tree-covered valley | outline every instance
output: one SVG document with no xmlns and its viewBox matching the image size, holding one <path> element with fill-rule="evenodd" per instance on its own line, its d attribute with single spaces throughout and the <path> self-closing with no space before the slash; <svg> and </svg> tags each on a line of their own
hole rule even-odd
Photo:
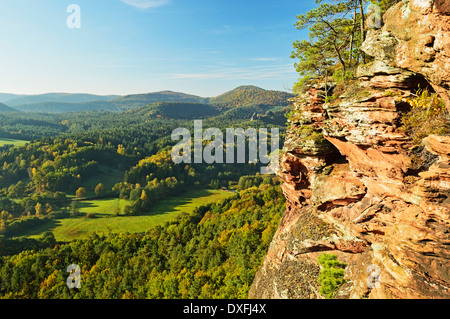
<svg viewBox="0 0 450 319">
<path fill-rule="evenodd" d="M 211 163 L 173 163 L 170 150 L 178 141 L 171 138 L 172 130 L 181 127 L 193 131 L 194 118 L 203 120 L 203 128 L 214 127 L 224 132 L 226 128 L 278 128 L 284 135 L 286 107 L 286 93 L 258 89 L 259 97 L 255 100 L 255 87 L 241 87 L 221 97 L 226 99 L 221 105 L 202 101 L 184 101 L 185 95 L 170 96 L 181 100 L 155 101 L 123 111 L 100 111 L 31 113 L 22 111 L 0 113 L 0 296 L 8 298 L 245 298 L 254 276 L 263 258 L 284 209 L 284 200 L 276 175 L 259 175 L 261 163 Z M 72 264 L 81 266 L 81 289 L 68 289 L 66 268 Z M 127 103 L 146 103 L 141 96 L 127 96 Z M 161 100 L 168 94 L 159 94 Z"/>
</svg>

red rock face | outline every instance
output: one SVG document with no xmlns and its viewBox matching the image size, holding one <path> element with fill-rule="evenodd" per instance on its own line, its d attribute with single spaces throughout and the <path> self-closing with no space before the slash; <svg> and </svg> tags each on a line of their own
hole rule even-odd
<svg viewBox="0 0 450 319">
<path fill-rule="evenodd" d="M 416 72 L 424 75 L 429 82 L 442 97 L 445 101 L 448 109 L 450 109 L 450 3 L 446 0 L 410 0 L 399 3 L 385 14 L 384 19 L 385 24 L 384 29 L 397 39 L 398 43 L 395 49 L 394 60 L 396 66 Z"/>
<path fill-rule="evenodd" d="M 335 102 L 323 103 L 324 88 L 319 86 L 311 88 L 303 95 L 292 100 L 295 115 L 291 118 L 278 173 L 287 202 L 287 210 L 274 237 L 262 267 L 257 274 L 250 290 L 250 298 L 321 298 L 317 278 L 320 272 L 317 259 L 320 254 L 326 252 L 337 254 L 339 259 L 347 264 L 345 275 L 348 281 L 337 294 L 337 298 L 450 298 L 450 136 L 427 136 L 419 148 L 413 146 L 409 138 L 399 128 L 404 105 L 391 92 L 408 97 L 420 81 L 428 80 L 434 87 L 448 90 L 450 72 L 449 68 L 448 1 L 410 0 L 399 4 L 391 9 L 385 17 L 386 26 L 380 30 L 370 32 L 363 49 L 375 58 L 374 62 L 359 69 L 359 82 Z M 376 285 L 370 285 L 370 266 L 380 270 Z M 419 169 L 413 167 L 416 156 L 422 156 L 427 163 Z M 389 23 L 388 18 L 393 16 L 397 18 Z"/>
</svg>

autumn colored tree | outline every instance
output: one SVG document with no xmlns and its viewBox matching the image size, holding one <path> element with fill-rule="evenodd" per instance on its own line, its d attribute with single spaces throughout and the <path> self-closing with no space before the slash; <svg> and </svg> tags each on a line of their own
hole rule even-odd
<svg viewBox="0 0 450 319">
<path fill-rule="evenodd" d="M 82 198 L 86 196 L 87 192 L 85 188 L 84 187 L 80 187 L 76 192 L 76 197 L 78 198 Z"/>
<path fill-rule="evenodd" d="M 35 210 L 36 216 L 41 216 L 43 214 L 44 210 L 43 205 L 38 202 L 35 207 Z"/>
<path fill-rule="evenodd" d="M 98 196 L 102 195 L 105 191 L 105 188 L 103 184 L 101 183 L 99 183 L 95 188 L 95 190 L 94 191 L 97 196 Z"/>
<path fill-rule="evenodd" d="M 142 192 L 140 198 L 142 201 L 146 202 L 148 201 L 148 197 L 147 194 L 145 190 L 142 190 Z"/>
</svg>

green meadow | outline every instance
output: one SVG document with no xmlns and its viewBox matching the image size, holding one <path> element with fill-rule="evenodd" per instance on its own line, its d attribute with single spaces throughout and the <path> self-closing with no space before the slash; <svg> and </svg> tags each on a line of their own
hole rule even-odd
<svg viewBox="0 0 450 319">
<path fill-rule="evenodd" d="M 114 216 L 114 212 L 118 206 L 123 210 L 125 206 L 130 204 L 130 201 L 115 199 L 89 200 L 80 202 L 79 205 L 80 216 L 73 218 L 68 218 L 56 220 L 49 224 L 36 228 L 32 232 L 23 235 L 32 238 L 38 238 L 45 232 L 49 230 L 53 232 L 57 241 L 68 242 L 77 239 L 85 238 L 94 233 L 101 235 L 111 233 L 137 233 L 144 232 L 153 227 L 170 221 L 176 217 L 180 212 L 192 213 L 196 207 L 209 203 L 216 202 L 234 195 L 231 191 L 201 189 L 191 191 L 177 197 L 168 198 L 155 204 L 149 212 L 138 216 Z M 95 216 L 91 218 L 84 217 L 91 212 Z"/>
<path fill-rule="evenodd" d="M 20 140 L 4 138 L 0 138 L 0 147 L 6 145 L 11 145 L 11 144 L 15 146 L 20 146 L 24 145 L 30 141 Z"/>
</svg>

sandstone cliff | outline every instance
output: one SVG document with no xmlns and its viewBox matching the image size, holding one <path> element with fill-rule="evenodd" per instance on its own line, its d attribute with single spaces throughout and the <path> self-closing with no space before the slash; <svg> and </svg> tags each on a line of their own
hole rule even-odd
<svg viewBox="0 0 450 319">
<path fill-rule="evenodd" d="M 335 298 L 450 298 L 450 136 L 427 136 L 419 147 L 412 145 L 411 140 L 400 128 L 400 119 L 408 107 L 398 96 L 408 97 L 418 86 L 432 86 L 449 106 L 450 62 L 450 15 L 449 2 L 444 0 L 411 0 L 402 2 L 391 8 L 384 17 L 385 24 L 382 29 L 369 31 L 362 50 L 374 57 L 374 61 L 358 69 L 359 80 L 334 102 L 324 103 L 324 88 L 319 85 L 309 88 L 306 93 L 293 99 L 293 106 L 296 112 L 291 118 L 278 173 L 283 182 L 283 189 L 287 202 L 287 210 L 273 239 L 263 264 L 256 276 L 250 291 L 249 298 L 321 298 L 317 280 L 320 270 L 317 257 L 324 252 L 336 254 L 339 260 L 346 263 L 345 274 L 346 283 L 340 289 Z"/>
</svg>

